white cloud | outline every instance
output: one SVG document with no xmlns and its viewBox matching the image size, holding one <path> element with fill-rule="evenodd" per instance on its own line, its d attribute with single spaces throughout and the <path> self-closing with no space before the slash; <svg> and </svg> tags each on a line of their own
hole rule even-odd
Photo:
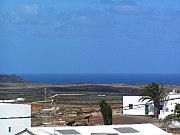
<svg viewBox="0 0 180 135">
<path fill-rule="evenodd" d="M 35 4 L 31 4 L 33 5 L 25 5 L 22 9 L 23 12 L 29 14 L 38 14 L 39 12 L 39 6 Z"/>
<path fill-rule="evenodd" d="M 100 0 L 101 3 L 106 4 L 113 4 L 114 3 L 113 0 Z"/>
<path fill-rule="evenodd" d="M 73 21 L 79 24 L 91 24 L 92 23 L 91 20 L 88 16 L 82 15 L 78 15 L 80 16 L 74 16 L 73 15 L 72 20 L 75 20 Z"/>
<path fill-rule="evenodd" d="M 32 5 L 26 5 L 20 6 L 14 9 L 13 9 L 5 14 L 3 16 L 4 21 L 5 19 L 5 23 L 22 24 L 40 24 L 44 23 L 43 16 L 40 11 L 40 7 L 39 6 L 35 4 L 30 4 Z"/>
<path fill-rule="evenodd" d="M 124 33 L 127 35 L 131 35 L 136 36 L 141 29 L 141 33 L 145 33 L 146 31 L 154 33 L 155 29 L 164 32 L 166 27 L 168 29 L 171 28 L 172 30 L 176 28 L 180 21 L 179 21 L 178 17 L 180 13 L 179 11 L 175 11 L 169 10 L 164 13 L 162 11 L 158 11 L 147 6 L 140 5 L 131 0 L 123 0 L 122 2 L 110 4 L 102 9 L 96 9 L 86 8 L 77 10 L 65 11 L 63 12 L 59 9 L 52 7 L 48 10 L 35 4 L 27 5 L 22 6 L 12 10 L 11 12 L 6 15 L 0 16 L 0 20 L 1 24 L 5 20 L 16 25 L 17 24 L 24 24 L 24 27 L 29 27 L 33 28 L 36 33 L 51 35 L 55 34 L 59 34 L 84 35 L 89 35 L 97 37 L 98 36 L 112 36 L 112 37 L 116 36 L 118 37 Z M 154 28 L 158 25 L 167 26 L 161 30 L 160 27 Z M 107 2 L 110 0 L 103 0 L 101 2 Z M 170 21 L 176 18 L 176 21 Z M 145 26 L 153 26 L 151 28 Z"/>
<path fill-rule="evenodd" d="M 117 5 L 113 7 L 114 11 L 116 11 L 118 13 L 135 13 L 139 12 L 138 8 L 132 5 L 123 5 L 119 4 L 121 5 Z"/>
<path fill-rule="evenodd" d="M 134 1 L 130 0 L 124 0 L 120 2 L 113 5 L 109 10 L 110 12 L 119 14 L 132 15 L 145 15 L 151 13 L 153 13 L 153 10 L 149 7 L 142 6 L 135 3 Z"/>
</svg>

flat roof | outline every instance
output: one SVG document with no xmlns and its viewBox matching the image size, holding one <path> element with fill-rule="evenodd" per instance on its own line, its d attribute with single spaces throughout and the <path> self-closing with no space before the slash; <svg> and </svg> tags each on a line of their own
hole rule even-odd
<svg viewBox="0 0 180 135">
<path fill-rule="evenodd" d="M 57 135 L 124 135 L 132 134 L 135 135 L 173 135 L 170 133 L 168 133 L 161 129 L 157 127 L 152 124 L 148 123 L 144 124 L 134 124 L 116 125 L 109 125 L 91 126 L 72 126 L 54 127 L 33 127 L 27 128 L 27 130 L 36 135 L 50 135 L 55 133 Z M 20 135 L 22 134 L 18 134 L 16 135 Z"/>
</svg>

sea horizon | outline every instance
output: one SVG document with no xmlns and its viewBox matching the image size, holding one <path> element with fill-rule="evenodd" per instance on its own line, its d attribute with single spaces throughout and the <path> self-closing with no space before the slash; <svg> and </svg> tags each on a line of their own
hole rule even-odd
<svg viewBox="0 0 180 135">
<path fill-rule="evenodd" d="M 86 73 L 50 73 L 44 74 L 46 73 L 42 73 L 34 74 L 36 73 L 30 74 L 26 74 L 22 73 L 24 74 L 17 74 L 27 81 L 34 83 L 39 83 L 58 84 L 73 84 L 80 83 L 98 84 L 118 84 L 141 85 L 148 84 L 152 82 L 155 82 L 160 84 L 169 85 L 180 85 L 180 74 L 139 74 L 135 73 L 131 74 L 119 73 L 96 73 L 98 74 L 92 73 L 94 74 Z"/>
</svg>

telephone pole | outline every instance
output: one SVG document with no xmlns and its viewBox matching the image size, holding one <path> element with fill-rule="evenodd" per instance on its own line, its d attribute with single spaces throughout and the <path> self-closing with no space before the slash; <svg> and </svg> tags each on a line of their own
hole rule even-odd
<svg viewBox="0 0 180 135">
<path fill-rule="evenodd" d="M 44 95 L 45 97 L 44 98 L 46 103 L 46 96 L 47 92 L 46 94 L 46 88 L 44 88 Z"/>
</svg>

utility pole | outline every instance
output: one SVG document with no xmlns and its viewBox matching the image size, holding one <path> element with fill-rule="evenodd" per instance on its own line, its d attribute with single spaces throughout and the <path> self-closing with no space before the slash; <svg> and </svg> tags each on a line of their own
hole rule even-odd
<svg viewBox="0 0 180 135">
<path fill-rule="evenodd" d="M 54 120 L 53 118 L 54 122 L 53 120 L 54 128 L 54 135 L 55 135 L 55 128 L 56 122 L 55 124 L 56 120 L 55 121 L 56 114 L 56 109 L 55 111 L 56 105 L 55 100 L 53 100 L 54 102 Z"/>
<path fill-rule="evenodd" d="M 90 97 L 90 124 L 92 127 L 92 94 Z"/>
<path fill-rule="evenodd" d="M 55 122 L 57 121 L 55 121 L 56 113 L 56 108 L 55 110 L 56 106 L 55 99 L 53 104 L 54 108 L 54 117 L 53 121 L 54 119 L 53 123 L 55 127 L 56 124 Z"/>
<path fill-rule="evenodd" d="M 45 98 L 44 96 L 45 104 L 44 102 L 45 107 L 43 108 L 46 108 L 46 99 L 47 101 L 46 96 L 47 92 L 45 87 L 44 89 L 44 94 Z M 46 113 L 45 114 L 45 123 L 47 123 L 48 118 L 46 117 L 48 117 Z"/>
<path fill-rule="evenodd" d="M 46 103 L 46 96 L 47 92 L 46 94 L 46 88 L 44 88 L 44 92 L 45 98 L 44 97 L 45 101 Z"/>
</svg>

